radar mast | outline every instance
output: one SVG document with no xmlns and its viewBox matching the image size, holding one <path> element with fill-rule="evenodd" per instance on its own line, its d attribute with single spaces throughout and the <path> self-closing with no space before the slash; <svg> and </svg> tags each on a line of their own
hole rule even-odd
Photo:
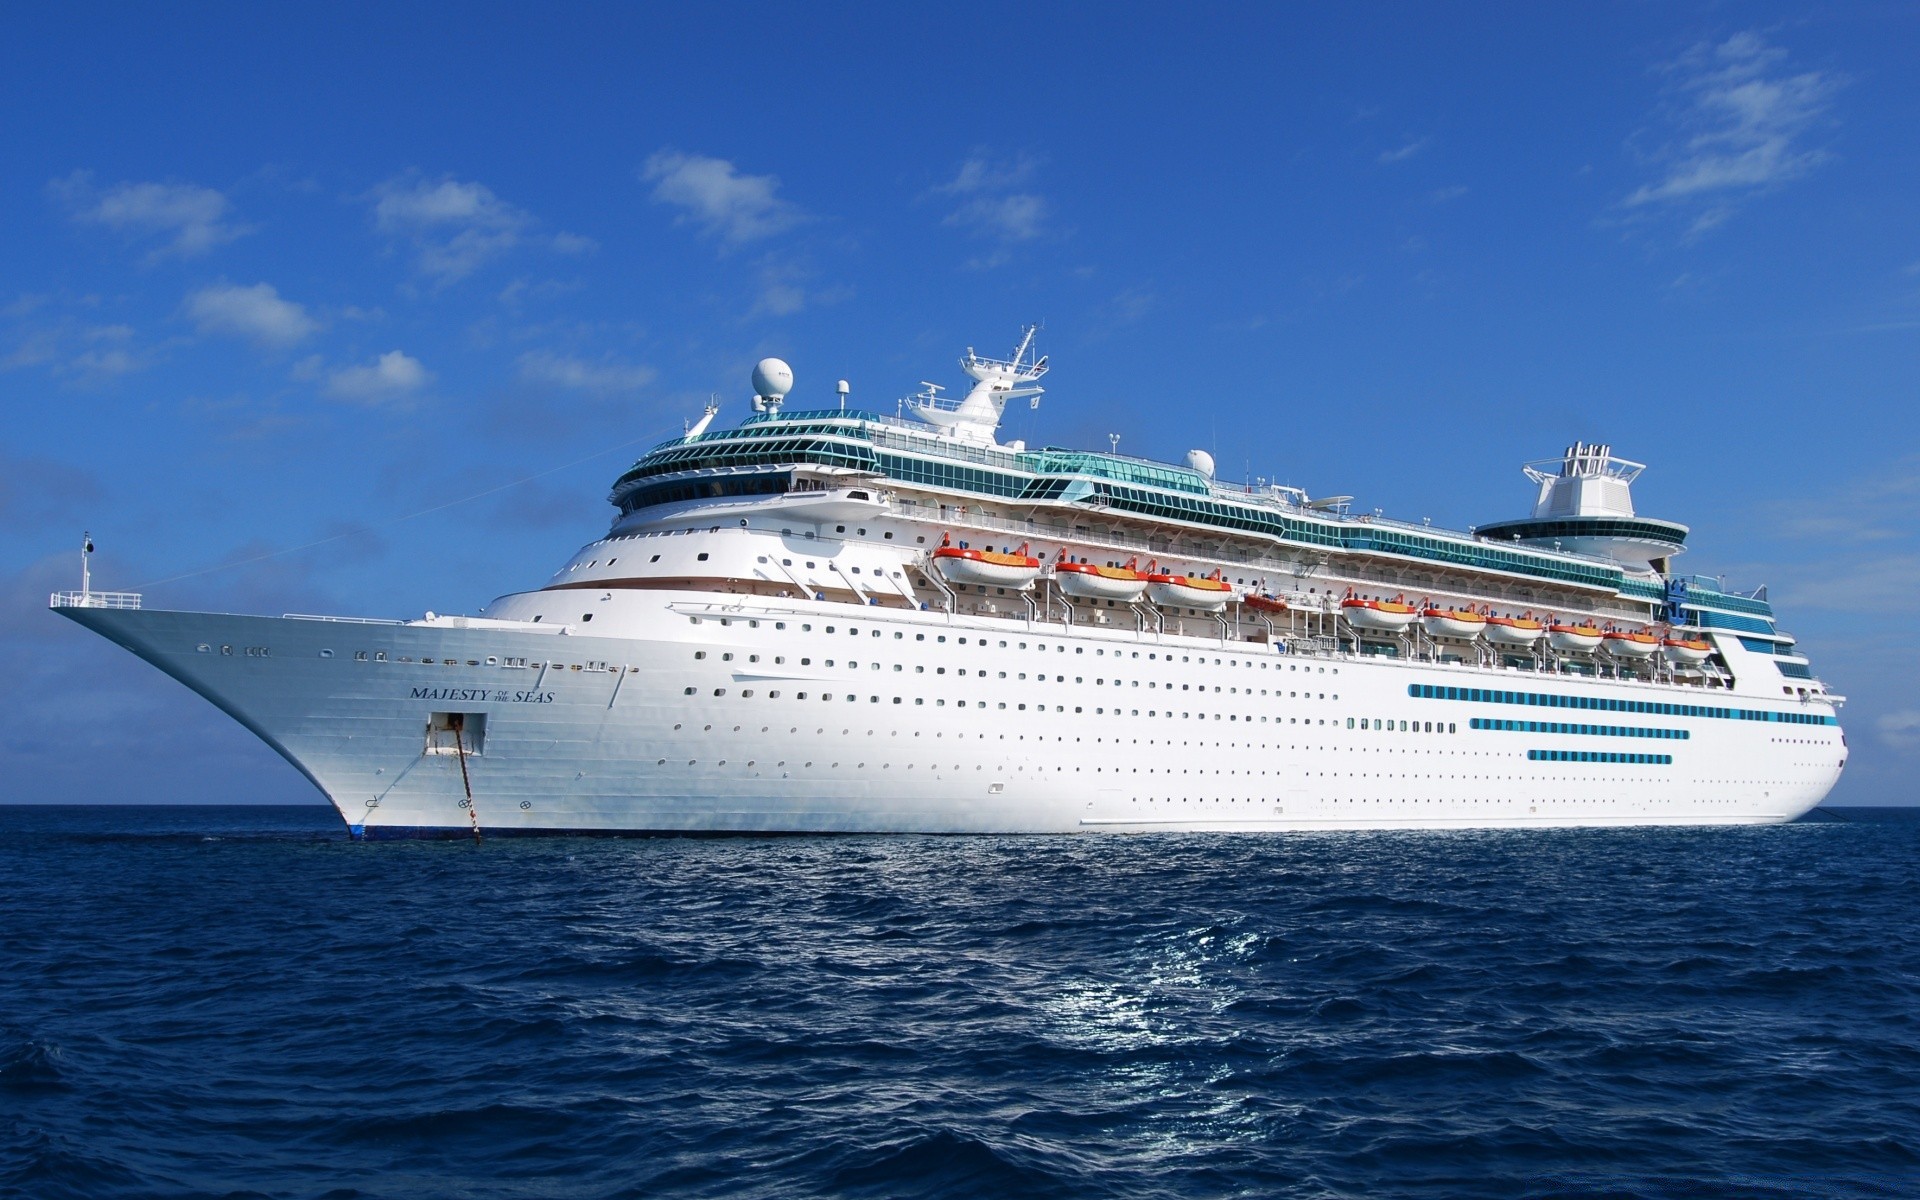
<svg viewBox="0 0 1920 1200">
<path fill-rule="evenodd" d="M 986 446 L 997 445 L 995 437 L 1007 400 L 1029 396 L 1035 409 L 1044 390 L 1036 383 L 1049 370 L 1046 356 L 1032 356 L 1038 325 L 1023 326 L 1022 337 L 1010 359 L 1000 360 L 979 356 L 971 346 L 958 365 L 975 383 L 958 403 L 939 396 L 940 386 L 923 382 L 924 390 L 906 401 L 907 410 L 915 417 L 940 429 L 943 434 L 956 440 Z"/>
</svg>

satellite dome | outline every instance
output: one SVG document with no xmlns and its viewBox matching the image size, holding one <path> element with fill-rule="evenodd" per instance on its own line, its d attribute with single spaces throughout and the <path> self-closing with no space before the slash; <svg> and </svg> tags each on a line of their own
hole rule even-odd
<svg viewBox="0 0 1920 1200">
<path fill-rule="evenodd" d="M 794 379 L 791 367 L 781 359 L 769 357 L 761 360 L 755 367 L 752 374 L 752 385 L 757 396 L 775 399 L 784 398 L 791 389 Z"/>
<path fill-rule="evenodd" d="M 1215 461 L 1211 454 L 1203 450 L 1196 449 L 1188 451 L 1187 462 L 1190 467 L 1210 480 L 1214 477 L 1215 469 Z"/>
</svg>

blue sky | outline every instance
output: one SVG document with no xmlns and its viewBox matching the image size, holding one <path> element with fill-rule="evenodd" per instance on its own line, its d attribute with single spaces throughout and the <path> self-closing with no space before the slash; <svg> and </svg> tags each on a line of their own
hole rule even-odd
<svg viewBox="0 0 1920 1200">
<path fill-rule="evenodd" d="M 1584 437 L 1651 464 L 1637 490 L 1641 510 L 1694 526 L 1684 567 L 1770 592 L 1846 708 L 1854 757 L 1835 802 L 1911 802 L 1920 753 L 1920 643 L 1906 623 L 1920 588 L 1920 220 L 1920 11 L 1909 5 L 1043 6 L 160 6 L 11 4 L 0 44 L 0 657 L 0 798 L 18 801 L 311 801 L 312 790 L 270 752 L 157 673 L 44 612 L 46 592 L 74 584 L 80 531 L 93 530 L 101 585 L 143 589 L 150 605 L 399 616 L 472 609 L 543 578 L 609 519 L 604 491 L 621 467 L 721 394 L 723 423 L 745 416 L 750 364 L 777 353 L 796 368 L 795 404 L 832 404 L 835 379 L 886 412 L 924 378 L 955 385 L 964 347 L 1002 353 L 1036 319 L 1054 368 L 1041 410 L 1014 416 L 1013 436 L 1162 457 L 1210 448 L 1225 474 L 1271 477 L 1453 527 L 1524 513 L 1530 491 L 1517 466 Z"/>
</svg>

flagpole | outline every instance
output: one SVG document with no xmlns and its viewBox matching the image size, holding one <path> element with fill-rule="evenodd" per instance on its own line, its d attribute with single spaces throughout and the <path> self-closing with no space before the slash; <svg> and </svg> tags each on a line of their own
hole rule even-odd
<svg viewBox="0 0 1920 1200">
<path fill-rule="evenodd" d="M 90 556 L 93 549 L 93 543 L 89 532 L 84 532 L 83 537 L 82 561 L 83 565 L 82 594 L 83 598 L 90 595 Z"/>
</svg>

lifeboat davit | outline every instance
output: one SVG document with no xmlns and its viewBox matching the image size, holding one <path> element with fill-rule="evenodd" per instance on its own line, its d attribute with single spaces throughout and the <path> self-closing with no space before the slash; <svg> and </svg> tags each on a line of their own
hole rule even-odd
<svg viewBox="0 0 1920 1200">
<path fill-rule="evenodd" d="M 1258 612 L 1272 614 L 1282 614 L 1289 611 L 1286 603 L 1276 597 L 1255 593 L 1247 593 L 1242 597 L 1241 602 L 1245 608 Z"/>
<path fill-rule="evenodd" d="M 1222 611 L 1232 598 L 1232 589 L 1219 575 L 1217 569 L 1213 576 L 1202 577 L 1156 571 L 1150 563 L 1147 575 L 1149 596 L 1156 604 L 1172 607 L 1185 607 L 1210 611 Z"/>
<path fill-rule="evenodd" d="M 1590 652 L 1599 647 L 1605 636 L 1604 631 L 1593 625 L 1566 625 L 1555 623 L 1548 626 L 1549 643 L 1554 649 L 1566 652 Z"/>
<path fill-rule="evenodd" d="M 1618 657 L 1641 659 L 1649 658 L 1659 647 L 1660 639 L 1648 632 L 1633 632 L 1611 630 L 1604 632 L 1604 644 L 1608 652 Z"/>
<path fill-rule="evenodd" d="M 1353 626 L 1363 629 L 1391 632 L 1400 632 L 1408 628 L 1419 614 L 1416 607 L 1401 600 L 1381 601 L 1350 596 L 1342 601 L 1342 613 Z"/>
<path fill-rule="evenodd" d="M 1489 642 L 1512 646 L 1530 647 L 1538 641 L 1544 632 L 1542 623 L 1529 617 L 1502 617 L 1488 616 L 1484 633 Z"/>
<path fill-rule="evenodd" d="M 1061 561 L 1053 566 L 1055 583 L 1069 596 L 1130 602 L 1138 600 L 1146 590 L 1148 577 L 1134 568 L 1132 561 L 1124 567 L 1097 566 L 1093 564 Z"/>
<path fill-rule="evenodd" d="M 1444 609 L 1429 605 L 1421 610 L 1422 625 L 1431 637 L 1461 640 L 1470 640 L 1480 635 L 1487 628 L 1488 620 L 1484 615 L 1466 610 Z"/>
<path fill-rule="evenodd" d="M 1040 574 L 1041 564 L 1039 559 L 1029 554 L 1024 543 L 1017 552 L 997 552 L 943 544 L 931 552 L 932 563 L 948 581 L 963 584 L 980 584 L 1020 588 L 1028 587 Z"/>
<path fill-rule="evenodd" d="M 1710 642 L 1698 639 L 1665 638 L 1661 640 L 1662 651 L 1669 660 L 1679 665 L 1690 666 L 1697 666 L 1704 663 L 1711 654 L 1713 648 Z"/>
</svg>

